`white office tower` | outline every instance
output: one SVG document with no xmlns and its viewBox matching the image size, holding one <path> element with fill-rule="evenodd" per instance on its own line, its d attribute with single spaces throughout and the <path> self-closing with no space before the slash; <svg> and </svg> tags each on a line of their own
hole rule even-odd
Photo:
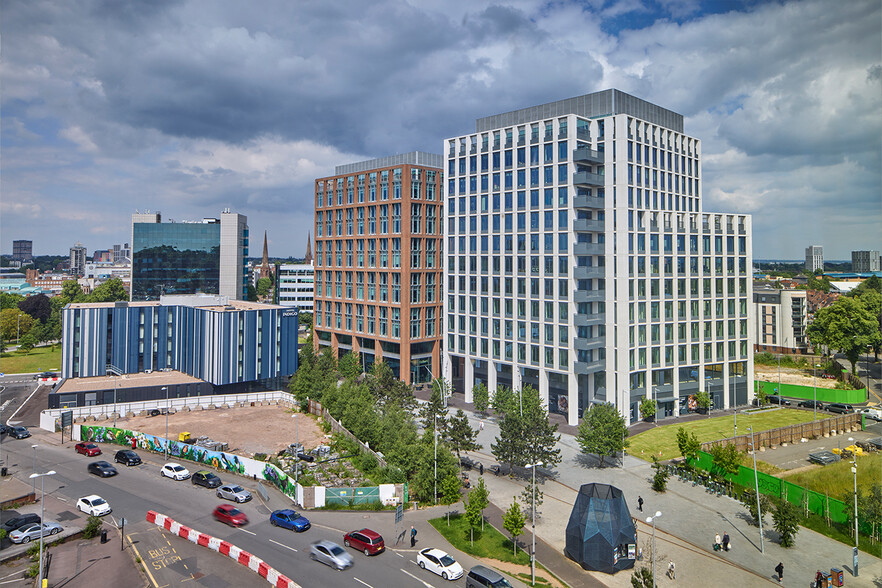
<svg viewBox="0 0 882 588">
<path fill-rule="evenodd" d="M 474 132 L 445 141 L 447 191 L 444 377 L 471 402 L 474 384 L 484 381 L 492 391 L 500 384 L 518 389 L 528 384 L 538 389 L 550 412 L 563 414 L 572 425 L 592 403 L 613 402 L 631 423 L 640 417 L 637 406 L 642 398 L 656 398 L 660 416 L 684 413 L 687 398 L 703 389 L 710 393 L 716 408 L 747 404 L 752 393 L 752 283 L 748 273 L 752 265 L 751 216 L 701 211 L 701 142 L 683 133 L 683 116 L 614 89 L 605 91 L 479 119 Z"/>
<path fill-rule="evenodd" d="M 822 246 L 813 245 L 806 248 L 805 251 L 805 269 L 809 272 L 813 272 L 819 269 L 823 271 L 824 267 L 823 250 Z"/>
</svg>

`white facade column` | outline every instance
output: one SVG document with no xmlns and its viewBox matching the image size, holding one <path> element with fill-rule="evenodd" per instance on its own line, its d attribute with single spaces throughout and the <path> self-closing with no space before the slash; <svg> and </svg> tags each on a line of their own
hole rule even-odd
<svg viewBox="0 0 882 588">
<path fill-rule="evenodd" d="M 474 374 L 474 359 L 466 357 L 464 360 L 465 375 L 464 373 L 465 403 L 473 403 Z"/>
<path fill-rule="evenodd" d="M 679 417 L 680 413 L 679 411 L 680 401 L 680 382 L 679 371 L 678 367 L 673 367 L 673 383 L 674 397 L 673 417 Z"/>
<path fill-rule="evenodd" d="M 569 401 L 567 419 L 568 424 L 574 426 L 578 425 L 578 412 L 579 396 L 580 392 L 578 388 L 578 378 L 576 374 L 571 371 L 568 375 L 568 395 Z M 590 382 L 594 378 L 592 377 L 587 378 Z M 589 395 L 590 399 L 593 395 Z M 587 410 L 588 406 L 584 408 Z"/>
<path fill-rule="evenodd" d="M 445 351 L 442 356 L 442 379 L 448 384 L 452 385 L 452 363 L 451 358 L 449 353 Z"/>
<path fill-rule="evenodd" d="M 496 362 L 492 361 L 487 361 L 487 383 L 488 393 L 491 399 L 497 387 L 497 371 Z"/>
<path fill-rule="evenodd" d="M 549 408 L 549 391 L 548 372 L 544 369 L 539 369 L 539 394 L 542 405 L 548 410 Z"/>
<path fill-rule="evenodd" d="M 728 409 L 732 405 L 730 401 L 730 386 L 733 386 L 731 391 L 734 395 L 734 384 L 731 383 L 729 366 L 731 365 L 728 361 L 723 363 L 723 408 Z"/>
</svg>

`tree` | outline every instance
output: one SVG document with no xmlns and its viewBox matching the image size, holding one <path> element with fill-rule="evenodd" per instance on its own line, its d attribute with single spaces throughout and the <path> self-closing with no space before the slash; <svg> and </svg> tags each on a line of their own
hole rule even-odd
<svg viewBox="0 0 882 588">
<path fill-rule="evenodd" d="M 473 388 L 473 401 L 475 409 L 483 415 L 485 415 L 489 404 L 489 392 L 486 386 L 482 381 Z"/>
<path fill-rule="evenodd" d="M 350 350 L 342 356 L 338 362 L 338 369 L 343 377 L 347 379 L 358 377 L 362 372 L 361 364 L 359 359 L 359 355 Z M 269 278 L 261 278 L 265 280 Z"/>
<path fill-rule="evenodd" d="M 459 479 L 456 475 L 449 475 L 443 479 L 441 486 L 442 496 L 441 503 L 448 504 L 452 504 L 458 502 L 461 497 L 460 491 L 461 489 L 461 483 Z"/>
<path fill-rule="evenodd" d="M 695 396 L 696 405 L 705 412 L 710 408 L 711 404 L 711 399 L 710 394 L 706 391 L 699 391 Z"/>
<path fill-rule="evenodd" d="M 272 287 L 272 280 L 267 277 L 258 278 L 255 288 L 257 295 L 261 298 L 266 297 L 269 293 Z"/>
<path fill-rule="evenodd" d="M 37 341 L 35 340 L 34 336 L 28 333 L 21 337 L 18 347 L 22 351 L 27 355 L 36 345 Z"/>
<path fill-rule="evenodd" d="M 631 583 L 634 588 L 655 588 L 652 571 L 648 567 L 642 566 L 635 569 L 631 577 Z"/>
<path fill-rule="evenodd" d="M 489 504 L 489 491 L 486 487 L 483 477 L 479 477 L 478 483 L 470 492 L 470 501 L 473 500 L 476 502 L 476 508 L 479 508 L 482 517 L 481 524 L 482 532 L 484 527 L 483 515 L 483 511 Z"/>
<path fill-rule="evenodd" d="M 308 312 L 300 312 L 298 316 L 299 325 L 303 327 L 308 331 L 311 331 L 313 327 L 313 314 Z"/>
<path fill-rule="evenodd" d="M 60 299 L 62 303 L 62 307 L 70 303 L 85 302 L 85 295 L 77 280 L 65 280 L 62 284 L 62 291 L 60 295 Z"/>
<path fill-rule="evenodd" d="M 759 526 L 760 520 L 757 511 L 757 500 L 755 491 L 752 489 L 748 489 L 742 494 L 741 501 L 750 514 L 752 519 L 751 524 L 754 526 Z M 765 517 L 772 505 L 771 500 L 764 494 L 760 494 L 760 505 L 762 513 L 763 522 L 765 522 Z"/>
<path fill-rule="evenodd" d="M 713 459 L 714 469 L 714 474 L 721 478 L 738 474 L 741 466 L 742 456 L 741 452 L 737 449 L 734 443 L 724 445 L 719 443 L 714 443 L 710 449 L 710 453 Z"/>
<path fill-rule="evenodd" d="M 799 525 L 801 518 L 798 508 L 793 504 L 783 499 L 776 507 L 773 514 L 774 528 L 779 533 L 781 546 L 787 548 L 793 546 L 795 541 L 795 537 L 799 530 Z"/>
<path fill-rule="evenodd" d="M 517 537 L 523 533 L 526 518 L 518 503 L 513 496 L 513 501 L 503 517 L 503 526 L 512 536 L 513 552 L 516 556 L 517 550 Z"/>
<path fill-rule="evenodd" d="M 96 287 L 87 298 L 88 302 L 104 302 L 123 301 L 128 300 L 129 296 L 124 287 L 122 280 L 118 278 L 113 278 Z"/>
<path fill-rule="evenodd" d="M 856 374 L 856 364 L 862 352 L 869 346 L 875 343 L 878 335 L 879 327 L 878 319 L 872 315 L 870 310 L 858 299 L 847 297 L 840 297 L 833 305 L 818 310 L 813 321 L 807 329 L 807 336 L 813 343 L 837 350 L 845 355 L 851 365 L 851 373 Z"/>
<path fill-rule="evenodd" d="M 435 478 L 434 446 L 432 436 L 424 434 L 418 443 L 416 443 L 415 451 L 405 451 L 397 455 L 393 453 L 406 469 L 410 480 L 410 488 L 417 499 L 424 502 L 434 502 Z M 439 441 L 437 451 L 437 478 L 440 482 L 450 476 L 456 477 L 459 471 L 457 460 L 445 443 Z"/>
<path fill-rule="evenodd" d="M 657 408 L 656 405 L 656 401 L 653 399 L 644 397 L 641 401 L 639 405 L 640 412 L 643 419 L 647 421 L 652 421 L 655 417 Z"/>
<path fill-rule="evenodd" d="M 433 383 L 431 395 L 428 403 L 422 405 L 421 410 L 421 416 L 423 420 L 423 429 L 428 432 L 433 432 L 437 429 L 442 438 L 446 438 L 447 434 L 447 427 L 448 423 L 446 409 L 443 404 L 442 393 L 442 387 L 436 379 Z"/>
<path fill-rule="evenodd" d="M 13 308 L 0 310 L 0 332 L 5 340 L 17 339 L 22 335 L 28 333 L 33 325 L 34 319 L 29 315 L 16 308 Z"/>
<path fill-rule="evenodd" d="M 668 474 L 667 469 L 664 465 L 660 463 L 657 456 L 653 455 L 652 457 L 653 463 L 652 467 L 655 471 L 652 484 L 652 489 L 660 493 L 664 493 L 666 489 Z"/>
<path fill-rule="evenodd" d="M 470 538 L 472 546 L 473 540 L 474 529 L 483 522 L 483 517 L 482 513 L 483 509 L 486 505 L 481 501 L 482 499 L 477 487 L 475 487 L 469 492 L 467 500 L 464 501 L 466 519 L 470 528 Z"/>
<path fill-rule="evenodd" d="M 601 467 L 604 463 L 604 458 L 608 456 L 612 457 L 628 446 L 629 442 L 626 438 L 628 432 L 625 420 L 611 403 L 592 404 L 578 427 L 577 441 L 583 453 L 597 454 L 601 459 Z"/>
<path fill-rule="evenodd" d="M 246 301 L 257 302 L 258 300 L 258 295 L 256 290 L 252 284 L 248 283 L 246 287 Z"/>
<path fill-rule="evenodd" d="M 496 413 L 501 415 L 507 412 L 510 412 L 512 405 L 517 405 L 518 400 L 512 389 L 506 386 L 498 386 L 494 392 L 491 401 L 491 406 Z"/>
<path fill-rule="evenodd" d="M 446 433 L 446 439 L 459 460 L 461 456 L 461 452 L 468 451 L 478 451 L 482 446 L 476 442 L 478 431 L 472 428 L 465 413 L 459 408 L 455 416 L 449 418 Z"/>
<path fill-rule="evenodd" d="M 32 337 L 35 344 L 35 346 L 40 343 L 48 339 L 46 335 L 46 329 L 39 321 L 35 321 L 32 326 L 28 333 L 29 336 Z"/>
<path fill-rule="evenodd" d="M 767 398 L 768 394 L 762 384 L 759 384 L 757 389 L 756 396 L 757 405 L 761 407 L 767 405 Z"/>
<path fill-rule="evenodd" d="M 6 309 L 10 309 L 19 308 L 19 303 L 26 299 L 23 295 L 5 292 L 0 292 L 0 310 Z"/>
<path fill-rule="evenodd" d="M 882 485 L 875 485 L 866 492 L 862 487 L 858 493 L 858 503 L 859 519 L 871 526 L 871 536 L 878 538 L 878 534 L 882 525 Z"/>
<path fill-rule="evenodd" d="M 22 300 L 18 304 L 18 308 L 29 315 L 37 321 L 45 324 L 52 314 L 52 309 L 50 299 L 44 294 L 33 295 Z"/>
<path fill-rule="evenodd" d="M 690 460 L 697 459 L 701 444 L 693 431 L 690 436 L 683 427 L 679 427 L 676 436 L 678 448 L 681 455 L 691 467 Z"/>
<path fill-rule="evenodd" d="M 556 446 L 561 437 L 556 434 L 558 425 L 550 423 L 547 412 L 537 391 L 529 385 L 522 389 L 517 403 L 507 401 L 503 416 L 499 424 L 500 432 L 496 439 L 496 443 L 491 445 L 491 451 L 499 462 L 519 466 L 541 462 L 548 468 L 553 468 L 561 462 L 560 451 Z"/>
<path fill-rule="evenodd" d="M 534 490 L 533 477 L 531 476 L 521 494 L 521 500 L 524 505 L 525 514 L 529 516 L 533 516 L 533 507 L 535 503 L 536 510 L 535 514 L 537 518 L 542 512 L 538 509 L 544 501 L 544 494 L 538 486 L 544 481 L 540 478 L 537 483 Z"/>
<path fill-rule="evenodd" d="M 416 406 L 416 400 L 413 395 L 412 388 L 399 379 L 395 377 L 389 365 L 381 361 L 377 361 L 372 364 L 370 371 L 366 380 L 371 391 L 377 400 L 379 406 L 383 407 L 394 404 L 411 411 Z"/>
</svg>

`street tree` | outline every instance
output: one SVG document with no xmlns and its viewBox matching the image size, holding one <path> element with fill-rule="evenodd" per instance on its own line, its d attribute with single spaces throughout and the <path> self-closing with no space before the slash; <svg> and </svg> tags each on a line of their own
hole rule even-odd
<svg viewBox="0 0 882 588">
<path fill-rule="evenodd" d="M 482 416 L 486 414 L 486 411 L 489 405 L 489 392 L 487 386 L 482 381 L 473 388 L 473 401 L 475 409 L 480 412 Z"/>
<path fill-rule="evenodd" d="M 313 325 L 313 314 L 308 312 L 300 312 L 298 316 L 298 320 L 299 326 L 303 327 L 308 331 L 306 332 L 311 332 Z"/>
<path fill-rule="evenodd" d="M 540 478 L 537 480 L 534 488 L 532 475 L 521 493 L 521 501 L 524 505 L 525 516 L 532 517 L 533 513 L 534 503 L 536 510 L 535 515 L 537 519 L 541 513 L 539 509 L 544 501 L 544 494 L 538 485 L 544 481 Z"/>
<path fill-rule="evenodd" d="M 517 552 L 517 539 L 523 532 L 526 520 L 526 518 L 514 496 L 512 502 L 505 514 L 503 520 L 503 527 L 512 535 L 513 553 L 515 556 Z"/>
<path fill-rule="evenodd" d="M 272 280 L 268 277 L 263 277 L 258 279 L 255 288 L 258 297 L 266 297 L 269 293 L 272 287 Z"/>
<path fill-rule="evenodd" d="M 338 369 L 343 377 L 347 379 L 358 377 L 362 372 L 362 370 L 358 354 L 350 350 L 341 357 L 338 362 Z"/>
<path fill-rule="evenodd" d="M 872 315 L 870 310 L 861 300 L 848 297 L 841 297 L 833 305 L 818 310 L 813 321 L 807 329 L 807 336 L 812 342 L 843 353 L 851 364 L 851 373 L 856 374 L 856 364 L 862 352 L 876 341 L 879 329 L 878 319 Z"/>
<path fill-rule="evenodd" d="M 473 429 L 470 424 L 466 415 L 462 409 L 458 409 L 455 416 L 449 418 L 445 437 L 452 449 L 456 453 L 458 461 L 461 457 L 461 453 L 465 451 L 478 451 L 482 446 L 477 441 L 478 430 Z"/>
<path fill-rule="evenodd" d="M 453 504 L 459 501 L 461 497 L 460 491 L 461 489 L 461 483 L 458 477 L 454 475 L 449 475 L 443 479 L 441 486 L 442 497 L 441 501 L 445 504 Z"/>
<path fill-rule="evenodd" d="M 22 300 L 18 304 L 18 308 L 22 311 L 28 314 L 37 321 L 45 324 L 51 315 L 52 311 L 50 299 L 44 294 L 33 295 Z"/>
<path fill-rule="evenodd" d="M 785 500 L 781 500 L 776 506 L 773 515 L 774 528 L 778 532 L 780 545 L 785 548 L 793 546 L 795 541 L 795 537 L 799 530 L 799 524 L 801 520 L 801 516 L 797 506 Z"/>
<path fill-rule="evenodd" d="M 710 408 L 712 401 L 710 394 L 706 391 L 701 390 L 694 395 L 695 399 L 696 405 L 706 413 Z"/>
<path fill-rule="evenodd" d="M 512 406 L 517 406 L 518 399 L 517 396 L 510 387 L 499 385 L 493 393 L 490 403 L 494 411 L 500 415 L 510 412 Z"/>
<path fill-rule="evenodd" d="M 381 409 L 392 404 L 411 410 L 415 407 L 416 403 L 411 387 L 395 377 L 390 366 L 382 361 L 377 361 L 372 364 L 366 380 L 369 388 L 377 400 L 378 405 Z"/>
<path fill-rule="evenodd" d="M 555 446 L 561 437 L 557 433 L 558 426 L 549 421 L 547 412 L 537 391 L 531 386 L 526 386 L 521 390 L 516 402 L 507 402 L 499 426 L 500 433 L 496 438 L 496 443 L 491 445 L 491 451 L 498 461 L 516 466 L 525 466 L 529 464 L 541 462 L 549 469 L 560 463 L 560 449 Z"/>
<path fill-rule="evenodd" d="M 592 404 L 578 427 L 577 440 L 583 453 L 589 453 L 599 455 L 603 467 L 605 457 L 611 457 L 624 450 L 629 444 L 627 437 L 628 432 L 625 420 L 611 403 Z"/>
<path fill-rule="evenodd" d="M 479 477 L 477 485 L 470 491 L 469 496 L 470 501 L 476 501 L 476 507 L 481 511 L 481 526 L 482 532 L 484 527 L 483 511 L 489 504 L 489 491 L 486 487 L 483 477 Z"/>
<path fill-rule="evenodd" d="M 37 342 L 34 337 L 29 332 L 21 337 L 19 343 L 18 347 L 20 351 L 22 351 L 27 355 L 35 347 Z"/>
<path fill-rule="evenodd" d="M 720 478 L 724 479 L 728 476 L 733 476 L 739 473 L 743 455 L 736 447 L 734 443 L 724 445 L 720 443 L 714 443 L 710 449 L 710 453 L 713 459 L 713 473 Z"/>
<path fill-rule="evenodd" d="M 118 278 L 113 278 L 97 286 L 86 298 L 88 302 L 111 302 L 128 300 L 129 296 L 124 287 L 122 280 Z"/>
<path fill-rule="evenodd" d="M 656 403 L 654 399 L 644 397 L 641 401 L 639 405 L 640 413 L 643 419 L 647 421 L 652 421 L 656 415 L 657 408 Z"/>
<path fill-rule="evenodd" d="M 0 311 L 0 331 L 5 340 L 13 340 L 29 332 L 34 322 L 34 318 L 17 308 L 10 308 Z"/>
<path fill-rule="evenodd" d="M 683 427 L 679 427 L 676 436 L 678 448 L 679 452 L 686 462 L 691 468 L 690 460 L 694 460 L 697 459 L 701 444 L 693 431 L 690 435 Z"/>
<path fill-rule="evenodd" d="M 751 524 L 758 527 L 760 523 L 760 519 L 757 510 L 757 503 L 756 492 L 752 489 L 747 489 L 742 493 L 741 502 L 748 511 L 751 516 Z M 772 505 L 771 501 L 767 495 L 760 493 L 760 506 L 762 514 L 763 524 L 765 521 L 765 517 L 768 513 Z"/>
<path fill-rule="evenodd" d="M 655 586 L 652 572 L 649 567 L 643 566 L 634 569 L 631 578 L 631 583 L 633 588 L 655 588 Z"/>
<path fill-rule="evenodd" d="M 652 455 L 653 462 L 652 467 L 655 472 L 651 486 L 653 490 L 660 493 L 664 493 L 666 490 L 668 474 L 667 469 L 664 465 L 660 463 L 658 457 L 654 455 Z"/>
<path fill-rule="evenodd" d="M 409 472 L 410 486 L 417 500 L 433 504 L 435 500 L 434 492 L 436 487 L 434 449 L 433 439 L 431 435 L 424 434 L 417 445 L 416 450 L 408 455 L 408 461 L 401 465 Z M 439 442 L 437 448 L 437 480 L 440 484 L 449 476 L 457 476 L 459 470 L 456 458 L 445 443 Z"/>
<path fill-rule="evenodd" d="M 434 432 L 436 428 L 442 438 L 447 438 L 447 433 L 448 419 L 442 396 L 443 390 L 443 385 L 437 384 L 438 380 L 434 380 L 429 401 L 421 406 L 420 413 L 422 420 L 423 429 L 428 432 Z"/>
<path fill-rule="evenodd" d="M 477 486 L 469 492 L 467 499 L 464 500 L 465 512 L 465 516 L 470 528 L 470 541 L 473 546 L 474 531 L 481 523 L 482 525 L 483 517 L 482 513 L 483 505 L 479 494 L 476 494 Z"/>
</svg>

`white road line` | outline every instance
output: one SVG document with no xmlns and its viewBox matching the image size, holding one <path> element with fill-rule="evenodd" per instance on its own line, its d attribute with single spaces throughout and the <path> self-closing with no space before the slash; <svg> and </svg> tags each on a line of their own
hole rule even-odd
<svg viewBox="0 0 882 588">
<path fill-rule="evenodd" d="M 256 536 L 256 533 L 243 529 L 240 528 L 239 530 L 243 532 L 248 533 L 252 535 Z"/>
<path fill-rule="evenodd" d="M 358 582 L 359 582 L 365 586 L 366 586 L 369 588 L 373 588 L 371 585 L 356 577 L 352 577 Z"/>
<path fill-rule="evenodd" d="M 393 552 L 401 558 L 402 558 L 406 557 L 401 554 L 397 552 Z"/>
<path fill-rule="evenodd" d="M 420 582 L 427 588 L 435 588 L 432 585 L 422 580 L 416 576 L 407 571 L 403 569 L 401 569 L 401 571 L 419 582 Z"/>
<path fill-rule="evenodd" d="M 18 413 L 33 396 L 40 387 L 39 383 L 36 387 L 24 402 L 22 402 L 13 414 L 8 418 L 6 424 L 8 425 L 12 418 L 14 418 Z"/>
<path fill-rule="evenodd" d="M 287 545 L 283 544 L 271 539 L 269 539 L 269 541 L 284 548 L 288 549 L 292 551 L 297 552 L 298 550 Z"/>
</svg>

